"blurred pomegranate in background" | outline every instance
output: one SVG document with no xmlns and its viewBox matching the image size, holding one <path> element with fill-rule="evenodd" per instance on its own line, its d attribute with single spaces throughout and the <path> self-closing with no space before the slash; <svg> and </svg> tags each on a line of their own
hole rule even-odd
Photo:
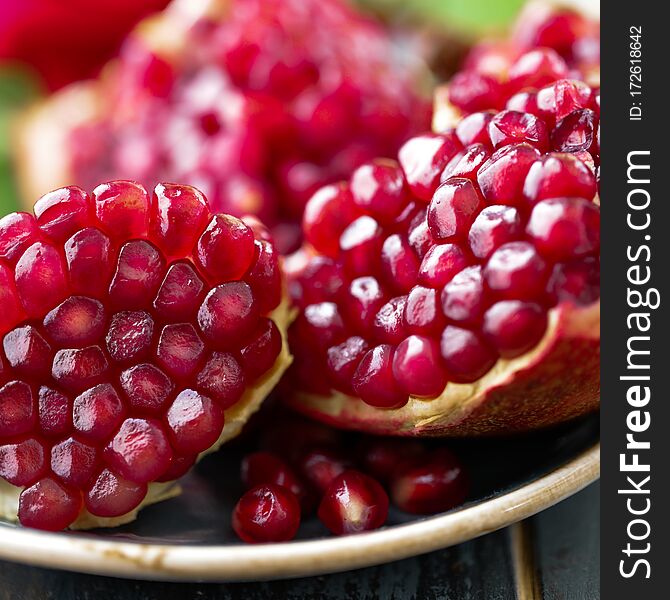
<svg viewBox="0 0 670 600">
<path fill-rule="evenodd" d="M 36 71 L 49 89 L 54 90 L 74 81 L 95 75 L 102 64 L 114 55 L 127 32 L 142 18 L 165 7 L 169 0 L 54 0 L 0 0 L 0 63 L 7 61 L 25 63 Z"/>
</svg>

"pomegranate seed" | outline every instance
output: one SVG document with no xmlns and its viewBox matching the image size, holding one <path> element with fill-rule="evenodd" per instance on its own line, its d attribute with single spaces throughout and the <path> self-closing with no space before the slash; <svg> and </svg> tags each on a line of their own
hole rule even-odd
<svg viewBox="0 0 670 600">
<path fill-rule="evenodd" d="M 40 239 L 41 234 L 34 216 L 26 213 L 13 213 L 0 218 L 0 258 L 14 264 L 29 247 Z"/>
<path fill-rule="evenodd" d="M 410 231 L 408 238 L 409 243 L 412 247 L 419 258 L 423 259 L 431 247 L 434 243 L 428 224 L 427 219 L 425 214 L 423 214 L 421 220 Z"/>
<path fill-rule="evenodd" d="M 41 378 L 48 375 L 51 369 L 52 350 L 44 338 L 35 327 L 29 325 L 14 330 L 4 337 L 3 344 L 5 355 L 10 366 L 21 376 Z"/>
<path fill-rule="evenodd" d="M 523 302 L 516 300 L 505 300 L 495 304 L 484 313 L 482 331 L 488 340 L 504 358 L 512 358 L 524 353 L 536 345 L 544 334 L 547 323 L 547 317 L 541 307 L 536 304 Z"/>
<path fill-rule="evenodd" d="M 481 268 L 477 265 L 465 269 L 455 276 L 444 288 L 441 294 L 442 309 L 445 316 L 449 319 L 458 323 L 471 324 L 477 323 L 484 309 L 484 285 Z"/>
<path fill-rule="evenodd" d="M 423 259 L 420 266 L 417 280 L 419 284 L 434 288 L 440 288 L 450 281 L 458 273 L 468 266 L 469 260 L 461 247 L 455 244 L 441 244 L 431 247 Z M 475 223 L 480 219 L 479 215 Z"/>
<path fill-rule="evenodd" d="M 117 270 L 110 286 L 110 299 L 117 306 L 132 309 L 142 309 L 150 306 L 163 279 L 165 266 L 163 258 L 155 247 L 144 241 L 132 241 L 125 244 L 121 249 L 119 256 Z"/>
<path fill-rule="evenodd" d="M 349 470 L 338 476 L 329 486 L 319 506 L 318 513 L 319 518 L 330 531 L 336 535 L 343 535 L 376 529 L 385 524 L 388 515 L 389 501 L 386 493 L 378 482 L 370 477 L 357 471 Z"/>
<path fill-rule="evenodd" d="M 371 163 L 363 165 L 354 172 L 351 178 L 351 192 L 354 204 L 363 212 L 368 213 L 381 223 L 391 223 L 406 204 L 407 198 L 404 187 L 404 175 L 398 163 L 394 161 L 380 159 Z"/>
<path fill-rule="evenodd" d="M 588 109 L 577 110 L 566 115 L 558 124 L 552 135 L 552 145 L 554 149 L 560 152 L 565 152 L 574 153 L 585 150 L 591 150 L 593 146 L 595 136 L 594 125 L 595 117 L 594 112 Z"/>
<path fill-rule="evenodd" d="M 384 484 L 388 483 L 395 471 L 408 460 L 419 456 L 424 453 L 424 447 L 420 442 L 412 440 L 405 440 L 394 438 L 364 438 L 358 453 L 362 457 L 362 461 L 365 471 Z"/>
<path fill-rule="evenodd" d="M 348 290 L 344 295 L 343 304 L 344 316 L 352 328 L 362 333 L 368 333 L 372 326 L 378 310 L 382 307 L 386 300 L 385 294 L 378 281 L 373 277 L 360 277 L 352 281 Z"/>
<path fill-rule="evenodd" d="M 299 499 L 306 497 L 306 490 L 293 471 L 281 458 L 269 452 L 259 451 L 248 455 L 243 458 L 241 466 L 241 479 L 247 489 L 269 484 L 283 487 L 291 492 Z"/>
<path fill-rule="evenodd" d="M 24 309 L 30 317 L 39 318 L 63 300 L 67 292 L 67 283 L 63 258 L 57 249 L 43 242 L 37 242 L 28 248 L 19 259 L 15 268 L 15 274 L 16 288 L 20 296 Z"/>
<path fill-rule="evenodd" d="M 548 292 L 555 303 L 572 302 L 578 305 L 590 304 L 600 297 L 600 270 L 598 261 L 592 257 L 568 263 L 560 263 L 555 265 L 547 285 Z"/>
<path fill-rule="evenodd" d="M 457 154 L 447 165 L 440 178 L 440 182 L 445 182 L 451 178 L 464 178 L 470 180 L 475 184 L 478 171 L 483 164 L 487 162 L 491 155 L 489 148 L 483 144 L 478 143 L 472 145 L 463 153 Z M 487 133 L 487 144 L 490 143 Z"/>
<path fill-rule="evenodd" d="M 474 144 L 482 144 L 485 146 L 490 146 L 491 141 L 488 134 L 488 126 L 495 113 L 491 112 L 475 112 L 461 119 L 457 125 L 455 131 L 459 140 L 464 147 L 468 147 Z M 465 152 L 470 152 L 470 148 Z"/>
<path fill-rule="evenodd" d="M 173 391 L 174 385 L 167 375 L 151 364 L 140 364 L 120 373 L 120 384 L 131 407 L 136 410 L 154 413 L 158 412 L 165 406 Z"/>
<path fill-rule="evenodd" d="M 99 301 L 89 298 L 74 295 L 66 300 L 56 308 L 46 315 L 44 322 L 45 331 L 52 341 L 59 346 L 82 347 L 93 344 L 103 336 L 106 323 L 106 317 L 104 307 Z"/>
<path fill-rule="evenodd" d="M 415 286 L 408 296 L 404 311 L 404 321 L 409 331 L 416 333 L 430 335 L 440 331 L 444 325 L 444 318 L 439 306 L 439 299 L 437 291 L 433 289 L 420 286 Z"/>
<path fill-rule="evenodd" d="M 194 466 L 197 461 L 197 456 L 183 456 L 173 455 L 173 457 L 169 467 L 156 481 L 161 482 L 172 482 L 182 477 Z"/>
<path fill-rule="evenodd" d="M 0 334 L 4 333 L 12 328 L 25 318 L 25 314 L 18 295 L 14 281 L 14 276 L 10 268 L 0 263 L 0 304 L 3 308 L 0 318 Z"/>
<path fill-rule="evenodd" d="M 512 207 L 497 205 L 485 207 L 479 214 L 471 226 L 468 236 L 469 247 L 474 256 L 480 259 L 486 259 L 502 245 L 515 240 L 521 236 L 522 232 L 521 219 L 516 209 Z"/>
<path fill-rule="evenodd" d="M 201 279 L 190 264 L 184 262 L 174 264 L 170 267 L 153 303 L 154 308 L 162 318 L 175 321 L 184 321 L 193 319 L 202 303 L 205 286 Z"/>
<path fill-rule="evenodd" d="M 51 531 L 57 531 L 65 528 L 72 524 L 79 514 L 82 504 L 81 493 L 57 482 L 49 477 L 45 477 L 30 487 L 23 490 L 20 496 L 18 514 L 21 524 L 26 527 L 31 527 Z"/>
<path fill-rule="evenodd" d="M 525 179 L 531 166 L 540 156 L 539 151 L 528 144 L 519 144 L 504 147 L 496 151 L 489 160 L 480 169 L 477 178 L 481 191 L 489 203 L 519 206 L 522 196 L 522 191 Z"/>
<path fill-rule="evenodd" d="M 510 68 L 508 75 L 510 86 L 515 89 L 527 88 L 531 87 L 540 88 L 557 80 L 566 78 L 568 74 L 568 65 L 553 48 L 536 48 L 520 56 Z"/>
<path fill-rule="evenodd" d="M 66 484 L 80 489 L 87 484 L 94 474 L 97 462 L 97 452 L 95 447 L 83 443 L 71 437 L 53 446 L 51 453 L 51 470 Z"/>
<path fill-rule="evenodd" d="M 399 470 L 394 476 L 391 485 L 391 494 L 394 504 L 404 511 L 415 514 L 432 514 L 448 510 L 462 503 L 467 496 L 469 486 L 462 465 L 455 455 L 444 447 L 434 451 L 427 456 L 422 456 Z"/>
<path fill-rule="evenodd" d="M 137 183 L 126 181 L 115 181 L 108 183 L 102 184 L 93 190 L 92 196 L 95 206 L 96 216 L 106 231 L 111 232 L 116 236 L 123 239 L 144 237 L 147 232 L 149 215 L 150 199 L 145 189 Z"/>
<path fill-rule="evenodd" d="M 530 242 L 508 242 L 496 250 L 489 259 L 484 269 L 483 274 L 488 289 L 501 298 L 524 300 L 530 300 L 537 299 L 544 291 L 548 273 L 548 266 Z"/>
<path fill-rule="evenodd" d="M 22 487 L 31 485 L 44 475 L 46 469 L 45 448 L 41 442 L 31 437 L 18 442 L 0 445 L 0 476 L 14 486 Z"/>
<path fill-rule="evenodd" d="M 106 294 L 114 272 L 114 267 L 111 241 L 104 233 L 94 228 L 85 228 L 73 235 L 65 244 L 65 253 L 73 292 L 102 299 Z"/>
<path fill-rule="evenodd" d="M 536 116 L 541 116 L 541 113 L 537 105 L 537 93 L 533 91 L 522 91 L 510 97 L 506 105 L 506 109 L 515 111 L 532 114 Z"/>
<path fill-rule="evenodd" d="M 64 241 L 77 231 L 86 226 L 90 219 L 91 203 L 89 196 L 80 188 L 72 186 L 53 191 L 43 196 L 34 204 L 34 211 L 39 227 L 46 235 L 55 240 Z"/>
<path fill-rule="evenodd" d="M 298 460 L 299 469 L 305 480 L 309 483 L 319 492 L 323 494 L 334 479 L 352 466 L 350 459 L 345 455 L 335 449 L 322 446 L 317 446 L 309 449 L 303 453 Z"/>
<path fill-rule="evenodd" d="M 287 541 L 293 539 L 297 533 L 300 523 L 300 505 L 295 495 L 280 485 L 267 484 L 253 488 L 244 494 L 233 510 L 232 526 L 237 535 L 244 541 L 248 543 L 262 543 Z"/>
<path fill-rule="evenodd" d="M 31 430 L 35 423 L 36 419 L 36 414 L 35 399 L 31 387 L 26 383 L 19 381 L 14 381 L 7 384 L 0 389 L 0 435 L 4 437 L 10 437 L 25 433 Z"/>
<path fill-rule="evenodd" d="M 241 278 L 251 265 L 255 255 L 254 235 L 250 228 L 242 221 L 234 217 L 226 215 L 215 215 L 197 242 L 196 257 L 200 265 L 210 277 L 220 283 Z"/>
<path fill-rule="evenodd" d="M 103 441 L 111 435 L 123 419 L 124 407 L 122 402 L 114 388 L 108 384 L 101 384 L 87 391 L 75 398 L 73 406 L 73 426 L 80 436 L 94 443 Z"/>
<path fill-rule="evenodd" d="M 273 366 L 281 351 L 282 345 L 282 340 L 280 332 L 274 322 L 266 318 L 261 318 L 258 326 L 245 345 L 240 348 L 240 363 L 245 375 L 253 381 L 270 370 Z"/>
<path fill-rule="evenodd" d="M 404 339 L 406 332 L 405 313 L 407 301 L 407 296 L 393 298 L 381 307 L 375 316 L 372 329 L 374 338 L 383 343 L 396 344 Z"/>
<path fill-rule="evenodd" d="M 311 259 L 298 276 L 296 280 L 292 281 L 293 289 L 291 294 L 294 300 L 302 306 L 317 303 L 322 297 L 334 297 L 343 286 L 342 270 L 331 258 L 318 256 Z"/>
<path fill-rule="evenodd" d="M 562 79 L 551 84 L 538 91 L 537 98 L 538 109 L 543 117 L 549 122 L 558 122 L 574 111 L 577 111 L 586 107 L 590 101 L 591 90 L 585 83 L 576 80 Z"/>
<path fill-rule="evenodd" d="M 278 250 L 270 242 L 256 240 L 258 255 L 256 261 L 246 275 L 245 279 L 253 291 L 260 314 L 266 314 L 278 306 L 281 300 L 283 291 L 283 283 L 279 261 Z"/>
<path fill-rule="evenodd" d="M 402 392 L 397 385 L 393 376 L 392 367 L 394 351 L 393 347 L 387 344 L 381 344 L 369 350 L 355 371 L 352 382 L 352 386 L 357 395 L 367 404 L 381 408 L 395 408 L 405 405 L 408 399 L 407 395 Z"/>
<path fill-rule="evenodd" d="M 62 350 L 57 352 L 53 360 L 52 377 L 63 387 L 70 391 L 81 392 L 102 382 L 109 373 L 109 364 L 102 349 L 98 346 L 90 346 L 82 349 Z"/>
<path fill-rule="evenodd" d="M 398 155 L 400 164 L 404 172 L 407 183 L 413 195 L 422 200 L 429 201 L 438 186 L 440 175 L 448 163 L 461 148 L 461 144 L 455 136 L 451 135 L 447 136 L 434 134 L 428 134 L 408 140 L 401 148 Z"/>
<path fill-rule="evenodd" d="M 447 375 L 441 363 L 439 343 L 425 336 L 412 335 L 405 339 L 397 346 L 393 359 L 393 373 L 397 383 L 407 394 L 419 397 L 436 397 L 443 391 L 447 381 Z"/>
<path fill-rule="evenodd" d="M 376 221 L 368 216 L 362 216 L 355 220 L 345 229 L 340 237 L 339 245 L 344 265 L 345 271 L 353 277 L 364 275 L 375 270 L 379 257 L 382 242 L 381 237 L 381 229 Z"/>
<path fill-rule="evenodd" d="M 442 333 L 440 349 L 442 358 L 450 379 L 458 383 L 468 383 L 476 381 L 488 372 L 494 366 L 498 356 L 475 332 L 449 324 Z"/>
<path fill-rule="evenodd" d="M 239 401 L 245 389 L 245 376 L 241 365 L 231 353 L 214 352 L 199 373 L 196 380 L 198 388 L 218 403 L 222 409 L 226 409 Z"/>
<path fill-rule="evenodd" d="M 148 313 L 141 311 L 121 312 L 113 316 L 106 337 L 106 347 L 111 358 L 118 363 L 126 364 L 139 361 L 146 358 L 150 350 L 154 335 L 154 322 Z"/>
<path fill-rule="evenodd" d="M 500 83 L 493 78 L 475 71 L 462 71 L 451 79 L 449 87 L 449 100 L 455 106 L 468 113 L 500 107 L 503 96 Z"/>
<path fill-rule="evenodd" d="M 194 374 L 205 352 L 205 345 L 198 335 L 192 324 L 171 324 L 163 328 L 159 339 L 156 357 L 160 366 L 168 373 L 178 379 L 184 379 Z"/>
<path fill-rule="evenodd" d="M 506 110 L 495 115 L 489 124 L 488 130 L 491 141 L 495 148 L 512 144 L 526 142 L 541 151 L 546 151 L 549 144 L 549 134 L 545 123 L 532 114 Z"/>
<path fill-rule="evenodd" d="M 60 392 L 44 386 L 39 389 L 39 397 L 38 401 L 39 411 L 39 422 L 42 433 L 48 436 L 57 436 L 65 433 L 72 427 L 72 402 L 68 397 Z"/>
<path fill-rule="evenodd" d="M 337 346 L 333 346 L 328 349 L 328 353 L 327 364 L 330 378 L 334 386 L 346 393 L 352 393 L 351 383 L 352 378 L 358 366 L 369 349 L 368 343 L 361 337 L 355 336 L 349 338 Z"/>
<path fill-rule="evenodd" d="M 430 203 L 427 216 L 429 228 L 433 239 L 437 241 L 454 241 L 465 237 L 473 221 L 484 206 L 483 198 L 470 180 L 453 178 L 448 180 L 441 185 L 435 193 Z"/>
<path fill-rule="evenodd" d="M 541 201 L 534 207 L 527 225 L 526 231 L 531 240 L 540 253 L 552 261 L 565 261 L 597 252 L 600 245 L 600 211 L 598 206 L 584 199 L 578 198 L 556 198 Z"/>
<path fill-rule="evenodd" d="M 561 197 L 579 197 L 593 200 L 596 192 L 596 182 L 592 171 L 579 159 L 569 154 L 552 153 L 543 157 L 531 166 L 524 184 L 523 195 L 531 205 L 545 199 Z"/>
<path fill-rule="evenodd" d="M 103 518 L 117 517 L 128 513 L 137 507 L 142 501 L 146 495 L 147 489 L 146 483 L 137 483 L 124 479 L 106 467 L 100 473 L 91 487 L 87 491 L 84 498 L 87 510 L 92 514 Z"/>
<path fill-rule="evenodd" d="M 295 326 L 293 331 L 298 332 L 299 338 L 303 340 L 314 340 L 315 348 L 322 349 L 330 345 L 339 343 L 343 338 L 345 331 L 343 319 L 336 304 L 331 302 L 324 302 L 308 306 L 296 322 Z"/>
<path fill-rule="evenodd" d="M 381 268 L 386 282 L 400 292 L 406 292 L 410 290 L 416 280 L 419 266 L 419 262 L 410 244 L 397 233 L 388 237 L 383 244 L 381 254 Z"/>
</svg>

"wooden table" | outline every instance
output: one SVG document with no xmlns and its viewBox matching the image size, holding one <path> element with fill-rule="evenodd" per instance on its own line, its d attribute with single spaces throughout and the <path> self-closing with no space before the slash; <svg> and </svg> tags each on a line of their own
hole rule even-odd
<svg viewBox="0 0 670 600">
<path fill-rule="evenodd" d="M 599 599 L 599 486 L 597 482 L 570 499 L 521 524 L 448 549 L 386 565 L 334 575 L 266 583 L 204 584 L 153 583 L 67 573 L 0 562 L 0 600 L 169 600 L 173 599 L 270 600 L 275 598 L 289 600 L 373 600 L 377 598 L 385 600 L 496 600 L 545 598 L 552 600 L 595 600 Z"/>
</svg>

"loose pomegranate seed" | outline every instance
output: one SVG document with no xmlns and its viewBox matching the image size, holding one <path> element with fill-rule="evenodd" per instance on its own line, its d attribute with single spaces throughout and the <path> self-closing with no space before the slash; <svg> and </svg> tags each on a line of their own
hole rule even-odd
<svg viewBox="0 0 670 600">
<path fill-rule="evenodd" d="M 387 494 L 378 482 L 370 477 L 357 471 L 350 470 L 344 472 L 332 481 L 319 505 L 318 514 L 319 518 L 330 531 L 336 535 L 350 534 L 379 528 L 385 523 L 388 515 L 389 502 Z"/>
<path fill-rule="evenodd" d="M 304 451 L 297 461 L 299 470 L 305 480 L 315 488 L 319 493 L 323 494 L 334 479 L 352 466 L 351 460 L 344 454 L 336 449 L 323 446 L 317 446 Z"/>
<path fill-rule="evenodd" d="M 428 456 L 422 456 L 403 467 L 394 475 L 391 485 L 391 496 L 394 504 L 404 511 L 415 514 L 432 514 L 448 510 L 462 503 L 467 496 L 469 485 L 461 463 L 446 447 L 431 452 Z"/>
<path fill-rule="evenodd" d="M 84 498 L 89 513 L 102 517 L 122 516 L 140 505 L 151 482 L 172 480 L 184 474 L 201 454 L 217 443 L 224 426 L 224 410 L 241 400 L 248 388 L 273 367 L 282 348 L 282 334 L 270 316 L 281 300 L 282 283 L 277 254 L 263 227 L 256 222 L 254 229 L 225 215 L 212 216 L 203 196 L 191 187 L 159 185 L 152 200 L 141 185 L 119 181 L 97 187 L 92 200 L 77 187 L 55 191 L 37 203 L 38 222 L 25 215 L 3 219 L 0 225 L 0 279 L 4 314 L 0 324 L 0 477 L 23 488 L 18 516 L 23 524 L 50 529 L 67 527 L 77 519 Z"/>
<path fill-rule="evenodd" d="M 385 484 L 388 483 L 395 471 L 403 465 L 406 461 L 419 456 L 424 452 L 424 445 L 417 441 L 392 438 L 382 438 L 371 437 L 363 439 L 357 453 L 361 458 L 361 462 L 366 472 Z"/>
<path fill-rule="evenodd" d="M 307 499 L 307 491 L 291 468 L 279 457 L 269 452 L 259 451 L 245 456 L 241 465 L 241 478 L 247 489 L 270 484 L 284 487 L 296 496 L 304 507 L 306 503 L 302 502 Z"/>
<path fill-rule="evenodd" d="M 293 539 L 297 533 L 300 522 L 300 505 L 295 495 L 281 485 L 266 484 L 254 488 L 245 493 L 237 504 L 233 512 L 232 525 L 235 532 L 242 540 L 248 543 L 261 543 L 287 541 Z"/>
</svg>

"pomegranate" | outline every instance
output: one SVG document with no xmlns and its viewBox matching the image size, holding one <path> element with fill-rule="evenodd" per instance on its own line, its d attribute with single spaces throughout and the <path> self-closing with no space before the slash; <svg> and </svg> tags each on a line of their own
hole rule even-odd
<svg viewBox="0 0 670 600">
<path fill-rule="evenodd" d="M 45 529 L 117 525 L 133 519 L 140 507 L 178 492 L 174 483 L 202 454 L 213 451 L 236 434 L 274 386 L 291 360 L 283 340 L 289 319 L 277 253 L 266 231 L 254 218 L 246 222 L 228 215 L 212 214 L 204 195 L 189 186 L 159 183 L 152 195 L 134 181 L 114 181 L 97 186 L 90 195 L 78 187 L 61 188 L 44 196 L 35 205 L 35 214 L 15 213 L 0 219 L 0 296 L 3 308 L 0 326 L 0 489 L 14 514 L 24 525 Z"/>
<path fill-rule="evenodd" d="M 305 203 L 316 189 L 345 175 L 366 160 L 395 153 L 405 138 L 429 125 L 430 103 L 419 91 L 429 78 L 423 64 L 406 49 L 403 61 L 398 60 L 391 39 L 381 26 L 356 12 L 342 0 L 208 0 L 196 3 L 177 0 L 163 13 L 140 24 L 122 47 L 120 58 L 107 69 L 99 81 L 72 87 L 53 97 L 26 120 L 20 153 L 26 199 L 69 181 L 88 188 L 101 180 L 119 177 L 132 178 L 150 186 L 165 180 L 188 183 L 203 189 L 215 210 L 238 215 L 252 213 L 260 216 L 269 224 L 288 223 L 276 230 L 277 245 L 289 248 L 300 235 L 297 225 Z"/>
<path fill-rule="evenodd" d="M 244 541 L 248 543 L 262 543 L 288 541 L 295 537 L 300 523 L 300 506 L 295 495 L 281 485 L 270 484 L 255 487 L 244 494 L 233 511 L 232 526 L 236 534 Z"/>
<path fill-rule="evenodd" d="M 540 88 L 536 112 L 505 109 L 495 112 L 475 112 L 440 133 L 427 133 L 408 140 L 399 151 L 397 160 L 363 165 L 346 181 L 317 192 L 307 205 L 303 220 L 305 246 L 286 263 L 292 294 L 301 311 L 288 336 L 297 359 L 292 369 L 296 391 L 287 402 L 309 416 L 342 427 L 385 434 L 457 436 L 519 432 L 563 422 L 596 409 L 599 399 L 599 200 L 596 189 L 595 165 L 599 164 L 598 123 L 599 93 L 581 81 L 562 78 Z"/>
</svg>

